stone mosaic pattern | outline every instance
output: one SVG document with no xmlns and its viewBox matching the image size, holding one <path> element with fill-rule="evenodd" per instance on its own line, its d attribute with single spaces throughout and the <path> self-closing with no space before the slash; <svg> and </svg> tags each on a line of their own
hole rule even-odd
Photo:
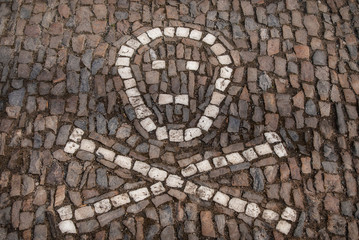
<svg viewBox="0 0 359 240">
<path fill-rule="evenodd" d="M 359 201 L 358 197 L 359 169 L 358 111 L 359 77 L 358 60 L 359 2 L 354 0 L 301 1 L 225 0 L 165 0 L 143 1 L 117 0 L 62 0 L 34 1 L 0 0 L 0 190 L 0 239 L 190 239 L 358 239 Z"/>
</svg>

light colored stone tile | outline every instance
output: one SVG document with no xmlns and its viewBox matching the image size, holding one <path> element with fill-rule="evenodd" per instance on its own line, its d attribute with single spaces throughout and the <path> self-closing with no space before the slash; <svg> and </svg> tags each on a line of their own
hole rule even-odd
<svg viewBox="0 0 359 240">
<path fill-rule="evenodd" d="M 161 141 L 161 140 L 165 140 L 168 139 L 168 135 L 166 126 L 161 126 L 163 127 L 158 127 L 156 130 L 156 135 L 157 139 Z"/>
<path fill-rule="evenodd" d="M 84 133 L 84 131 L 83 130 L 79 128 L 75 128 L 69 138 L 71 140 L 75 142 L 80 142 L 82 137 Z"/>
<path fill-rule="evenodd" d="M 189 104 L 189 98 L 187 94 L 181 94 L 183 95 L 179 95 L 175 96 L 175 104 L 179 104 L 188 106 Z"/>
<path fill-rule="evenodd" d="M 124 45 L 122 45 L 118 53 L 119 56 L 130 57 L 132 57 L 134 53 L 134 49 L 126 46 Z"/>
<path fill-rule="evenodd" d="M 198 187 L 197 185 L 189 181 L 188 180 L 184 189 L 184 191 L 185 193 L 195 195 Z"/>
<path fill-rule="evenodd" d="M 137 37 L 137 38 L 141 43 L 141 44 L 145 45 L 151 42 L 151 40 L 146 33 L 142 33 L 142 34 Z"/>
<path fill-rule="evenodd" d="M 132 97 L 139 96 L 141 95 L 138 89 L 136 88 L 132 88 L 127 90 L 126 89 L 126 94 L 128 97 Z"/>
<path fill-rule="evenodd" d="M 180 176 L 176 175 L 170 174 L 167 179 L 166 181 L 166 185 L 170 187 L 179 188 L 181 188 L 184 182 L 181 178 Z"/>
<path fill-rule="evenodd" d="M 205 131 L 208 131 L 211 126 L 212 126 L 213 120 L 212 120 L 209 118 L 205 116 L 201 116 L 201 117 L 198 122 L 197 127 Z"/>
<path fill-rule="evenodd" d="M 96 145 L 94 141 L 87 139 L 83 139 L 81 142 L 81 144 L 80 149 L 86 151 L 93 153 L 95 151 Z"/>
<path fill-rule="evenodd" d="M 124 156 L 120 155 L 117 155 L 114 162 L 121 167 L 127 169 L 131 169 L 132 165 L 132 159 L 129 157 Z"/>
<path fill-rule="evenodd" d="M 186 65 L 186 69 L 192 71 L 197 71 L 199 67 L 199 62 L 197 61 L 187 61 Z"/>
<path fill-rule="evenodd" d="M 209 161 L 208 160 L 204 160 L 202 161 L 197 163 L 196 165 L 199 171 L 200 172 L 204 172 L 212 170 L 212 166 L 211 166 Z"/>
<path fill-rule="evenodd" d="M 135 111 L 136 115 L 138 119 L 141 119 L 152 115 L 152 113 L 149 109 L 149 108 L 144 105 L 142 105 L 137 107 L 136 106 Z"/>
<path fill-rule="evenodd" d="M 197 195 L 203 200 L 207 201 L 211 199 L 213 197 L 215 190 L 211 188 L 209 188 L 205 186 L 200 186 L 197 191 Z"/>
<path fill-rule="evenodd" d="M 166 67 L 166 62 L 163 60 L 156 60 L 152 62 L 152 69 L 165 69 Z"/>
<path fill-rule="evenodd" d="M 174 37 L 175 33 L 175 28 L 173 27 L 168 27 L 164 28 L 164 35 L 168 37 Z"/>
<path fill-rule="evenodd" d="M 224 100 L 226 96 L 225 95 L 218 92 L 214 91 L 212 95 L 211 102 L 209 103 L 219 106 L 223 100 Z"/>
<path fill-rule="evenodd" d="M 69 141 L 65 146 L 64 151 L 67 153 L 73 154 L 74 153 L 79 149 L 80 145 L 76 143 Z"/>
<path fill-rule="evenodd" d="M 200 129 L 198 128 L 189 128 L 185 130 L 185 141 L 189 141 L 202 135 L 202 133 Z"/>
<path fill-rule="evenodd" d="M 95 211 L 98 214 L 104 213 L 110 211 L 111 209 L 111 204 L 109 199 L 104 199 L 100 201 L 95 203 L 94 205 Z"/>
<path fill-rule="evenodd" d="M 181 129 L 178 130 L 172 129 L 170 130 L 169 131 L 169 140 L 173 142 L 182 142 L 184 141 L 183 130 Z"/>
<path fill-rule="evenodd" d="M 294 222 L 296 221 L 297 216 L 297 212 L 293 209 L 289 207 L 286 207 L 283 212 L 281 216 L 282 219 L 287 220 Z"/>
<path fill-rule="evenodd" d="M 214 105 L 209 104 L 206 108 L 204 112 L 204 115 L 208 117 L 215 118 L 218 116 L 219 111 L 219 107 L 218 107 Z"/>
<path fill-rule="evenodd" d="M 136 87 L 136 80 L 133 78 L 129 79 L 123 81 L 124 83 L 125 89 L 130 89 L 134 87 Z"/>
<path fill-rule="evenodd" d="M 115 64 L 117 66 L 129 66 L 130 62 L 130 58 L 128 57 L 118 57 Z"/>
<path fill-rule="evenodd" d="M 224 65 L 228 65 L 232 63 L 232 61 L 229 55 L 221 55 L 223 56 L 218 56 L 217 58 L 220 64 Z"/>
<path fill-rule="evenodd" d="M 152 192 L 154 195 L 158 195 L 163 193 L 167 191 L 166 190 L 161 182 L 157 182 L 159 183 L 156 183 L 150 186 L 150 188 Z"/>
<path fill-rule="evenodd" d="M 133 167 L 133 170 L 140 173 L 145 176 L 147 175 L 147 174 L 150 169 L 150 165 L 144 162 L 138 161 L 136 161 Z"/>
<path fill-rule="evenodd" d="M 148 118 L 143 119 L 140 123 L 143 128 L 148 132 L 154 131 L 156 129 L 156 125 L 155 124 L 151 118 L 147 117 Z"/>
<path fill-rule="evenodd" d="M 188 177 L 193 175 L 197 173 L 197 169 L 195 165 L 193 164 L 191 164 L 185 168 L 181 170 L 181 174 L 185 177 Z"/>
<path fill-rule="evenodd" d="M 255 203 L 249 203 L 247 206 L 245 214 L 249 216 L 254 218 L 258 217 L 258 216 L 260 213 L 261 212 L 259 206 Z"/>
<path fill-rule="evenodd" d="M 131 202 L 129 195 L 126 193 L 122 193 L 124 194 L 120 194 L 115 196 L 111 198 L 111 202 L 114 207 L 119 207 L 123 205 L 127 204 Z"/>
<path fill-rule="evenodd" d="M 142 188 L 132 191 L 129 192 L 130 197 L 136 202 L 142 201 L 143 200 L 149 197 L 150 195 L 150 194 L 147 188 L 145 187 L 143 188 Z"/>
<path fill-rule="evenodd" d="M 216 40 L 216 37 L 213 35 L 209 33 L 201 40 L 204 42 L 208 44 L 209 45 L 213 45 Z"/>
<path fill-rule="evenodd" d="M 127 79 L 132 78 L 132 74 L 131 69 L 130 67 L 119 67 L 118 70 L 118 72 L 121 78 L 123 79 Z"/>
<path fill-rule="evenodd" d="M 216 81 L 215 85 L 216 89 L 220 90 L 221 91 L 225 91 L 228 86 L 229 85 L 231 81 L 227 79 L 222 78 L 218 78 Z"/>
<path fill-rule="evenodd" d="M 242 152 L 242 155 L 249 161 L 251 161 L 257 158 L 258 158 L 258 157 L 253 148 L 249 148 L 251 149 L 248 149 Z"/>
<path fill-rule="evenodd" d="M 170 94 L 159 94 L 158 100 L 158 104 L 163 105 L 173 103 L 173 96 Z"/>
<path fill-rule="evenodd" d="M 261 28 L 260 31 L 260 36 L 261 40 L 267 40 L 269 38 L 268 29 L 264 28 Z"/>
<path fill-rule="evenodd" d="M 164 181 L 166 179 L 167 175 L 168 175 L 166 171 L 153 167 L 152 167 L 148 173 L 148 175 L 149 177 L 158 181 Z"/>
<path fill-rule="evenodd" d="M 262 218 L 269 222 L 274 221 L 278 221 L 279 219 L 279 214 L 271 210 L 267 209 L 263 211 Z"/>
<path fill-rule="evenodd" d="M 260 156 L 272 153 L 272 151 L 269 144 L 267 143 L 263 143 L 265 144 L 258 145 L 254 147 L 256 151 L 259 154 L 257 155 L 262 155 Z"/>
<path fill-rule="evenodd" d="M 115 153 L 115 152 L 101 147 L 100 146 L 96 152 L 96 155 L 102 157 L 106 160 L 113 162 L 116 154 Z"/>
<path fill-rule="evenodd" d="M 278 144 L 274 146 L 274 150 L 278 157 L 286 157 L 287 155 L 287 153 L 285 149 L 283 144 L 281 143 Z"/>
<path fill-rule="evenodd" d="M 280 220 L 277 225 L 276 227 L 276 231 L 277 230 L 282 233 L 286 235 L 290 232 L 291 226 L 291 224 L 283 220 Z"/>
<path fill-rule="evenodd" d="M 220 77 L 223 78 L 230 79 L 232 75 L 233 69 L 227 66 L 223 67 L 220 70 Z"/>
<path fill-rule="evenodd" d="M 139 106 L 144 105 L 144 103 L 141 96 L 136 96 L 134 97 L 130 97 L 128 98 L 130 103 L 134 108 Z"/>
<path fill-rule="evenodd" d="M 217 43 L 215 44 L 210 48 L 214 54 L 218 56 L 219 55 L 221 55 L 226 52 L 226 48 L 220 43 Z"/>
<path fill-rule="evenodd" d="M 216 168 L 218 168 L 223 167 L 228 165 L 227 161 L 226 161 L 225 157 L 221 156 L 219 157 L 217 157 L 213 158 L 213 163 Z"/>
<path fill-rule="evenodd" d="M 226 207 L 227 207 L 228 203 L 230 199 L 231 198 L 227 195 L 219 191 L 217 191 L 217 192 L 213 198 L 213 201 L 218 203 Z"/>
<path fill-rule="evenodd" d="M 141 43 L 138 41 L 134 39 L 131 39 L 127 41 L 126 44 L 130 47 L 136 50 L 136 49 L 140 47 Z"/>
<path fill-rule="evenodd" d="M 237 152 L 233 152 L 235 153 L 228 154 L 227 153 L 226 158 L 228 161 L 229 162 L 234 165 L 237 164 L 244 162 L 244 160 L 242 156 Z"/>
<path fill-rule="evenodd" d="M 274 143 L 281 142 L 281 138 L 279 137 L 277 133 L 273 132 L 268 132 L 264 133 L 264 134 L 269 144 L 270 142 L 271 144 Z"/>
<path fill-rule="evenodd" d="M 190 30 L 189 28 L 181 27 L 177 27 L 176 32 L 176 36 L 179 37 L 188 37 L 189 35 Z"/>
<path fill-rule="evenodd" d="M 147 35 L 152 39 L 154 40 L 155 39 L 163 36 L 162 32 L 160 28 L 153 28 L 155 29 L 151 29 L 147 31 Z"/>
<path fill-rule="evenodd" d="M 192 39 L 196 40 L 200 40 L 202 36 L 202 32 L 195 29 L 193 30 L 192 30 L 189 37 Z"/>
<path fill-rule="evenodd" d="M 73 222 L 74 221 L 68 220 L 64 220 L 66 221 L 61 221 L 59 224 L 59 228 L 62 233 L 65 234 L 65 233 L 72 234 L 76 234 L 77 232 L 76 228 Z"/>
<path fill-rule="evenodd" d="M 233 210 L 237 212 L 244 212 L 245 210 L 246 204 L 247 206 L 247 201 L 242 200 L 238 198 L 231 198 L 230 202 L 229 200 L 229 205 L 228 207 Z"/>
<path fill-rule="evenodd" d="M 67 205 L 67 206 L 62 207 L 58 209 L 57 210 L 57 211 L 59 215 L 61 220 L 67 220 L 72 218 L 73 217 L 72 208 L 71 210 L 71 205 Z"/>
<path fill-rule="evenodd" d="M 94 215 L 94 211 L 92 207 L 90 206 L 87 206 L 83 207 L 76 209 L 74 213 L 75 217 L 75 218 L 77 221 L 93 217 Z"/>
</svg>

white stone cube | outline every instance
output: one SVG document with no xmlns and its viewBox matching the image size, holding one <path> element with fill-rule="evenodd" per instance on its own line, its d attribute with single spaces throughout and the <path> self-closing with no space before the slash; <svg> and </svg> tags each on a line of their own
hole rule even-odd
<svg viewBox="0 0 359 240">
<path fill-rule="evenodd" d="M 195 184 L 189 181 L 188 180 L 184 189 L 184 192 L 188 194 L 192 194 L 192 195 L 196 194 L 196 193 L 198 186 Z"/>
<path fill-rule="evenodd" d="M 93 217 L 94 215 L 94 211 L 92 207 L 90 206 L 86 206 L 79 208 L 75 210 L 74 214 L 77 221 Z"/>
<path fill-rule="evenodd" d="M 71 140 L 75 142 L 79 142 L 81 140 L 82 136 L 84 133 L 84 131 L 83 130 L 79 128 L 75 128 L 69 138 Z"/>
<path fill-rule="evenodd" d="M 134 53 L 134 49 L 126 46 L 124 45 L 122 45 L 118 53 L 119 56 L 130 57 L 132 57 Z"/>
<path fill-rule="evenodd" d="M 173 103 L 173 96 L 169 94 L 159 94 L 158 100 L 158 104 L 161 105 L 163 105 Z"/>
<path fill-rule="evenodd" d="M 274 146 L 274 150 L 278 157 L 286 157 L 287 155 L 287 153 L 285 149 L 283 144 L 281 143 L 278 144 Z"/>
<path fill-rule="evenodd" d="M 185 141 L 189 141 L 202 135 L 202 133 L 200 129 L 198 128 L 189 128 L 185 130 Z"/>
<path fill-rule="evenodd" d="M 140 44 L 145 45 L 151 42 L 151 40 L 146 33 L 142 33 L 142 34 L 137 37 L 137 39 L 142 43 Z"/>
<path fill-rule="evenodd" d="M 212 95 L 211 102 L 209 103 L 219 106 L 223 100 L 224 100 L 226 96 L 224 94 L 214 91 Z"/>
<path fill-rule="evenodd" d="M 130 89 L 134 87 L 136 87 L 136 80 L 133 78 L 129 79 L 123 81 L 124 83 L 125 89 Z"/>
<path fill-rule="evenodd" d="M 169 140 L 172 142 L 183 142 L 184 140 L 183 131 L 182 129 L 176 130 L 172 129 L 170 130 L 169 131 Z"/>
<path fill-rule="evenodd" d="M 263 143 L 265 144 L 258 145 L 254 147 L 257 153 L 262 156 L 263 155 L 269 154 L 273 152 L 272 151 L 269 144 L 267 143 Z"/>
<path fill-rule="evenodd" d="M 217 192 L 213 198 L 213 201 L 218 203 L 226 207 L 227 207 L 228 203 L 230 199 L 231 198 L 227 195 L 219 191 L 217 191 Z"/>
<path fill-rule="evenodd" d="M 158 195 L 165 192 L 166 190 L 161 182 L 158 182 L 158 183 L 151 185 L 150 188 L 152 192 L 154 195 Z"/>
<path fill-rule="evenodd" d="M 165 69 L 166 67 L 166 62 L 163 60 L 156 60 L 152 62 L 152 69 Z"/>
<path fill-rule="evenodd" d="M 218 56 L 217 58 L 220 64 L 224 65 L 228 65 L 232 63 L 231 59 L 229 55 L 221 55 L 223 56 Z"/>
<path fill-rule="evenodd" d="M 233 69 L 227 66 L 223 67 L 220 70 L 220 77 L 223 78 L 227 78 L 227 79 L 231 78 L 233 70 Z"/>
<path fill-rule="evenodd" d="M 214 194 L 215 190 L 211 188 L 209 188 L 205 186 L 200 186 L 197 191 L 198 196 L 203 200 L 207 201 L 211 199 Z"/>
<path fill-rule="evenodd" d="M 228 165 L 227 161 L 226 161 L 225 157 L 221 156 L 219 157 L 217 157 L 213 158 L 213 163 L 216 168 L 218 168 L 223 167 Z"/>
<path fill-rule="evenodd" d="M 209 45 L 213 45 L 216 40 L 216 37 L 213 35 L 209 33 L 201 40 L 204 42 L 208 44 Z"/>
<path fill-rule="evenodd" d="M 161 29 L 159 28 L 153 28 L 155 29 L 151 29 L 147 31 L 147 35 L 152 39 L 154 40 L 155 39 L 163 36 L 162 33 Z"/>
<path fill-rule="evenodd" d="M 196 165 L 199 171 L 199 172 L 203 172 L 210 171 L 212 168 L 212 166 L 211 166 L 209 161 L 208 160 L 204 160 L 202 161 L 197 163 Z"/>
<path fill-rule="evenodd" d="M 269 222 L 274 221 L 278 221 L 279 219 L 279 214 L 271 210 L 267 209 L 263 211 L 262 218 Z"/>
<path fill-rule="evenodd" d="M 124 156 L 120 155 L 117 155 L 114 162 L 122 168 L 129 169 L 131 169 L 132 165 L 132 159 L 129 157 Z"/>
<path fill-rule="evenodd" d="M 99 214 L 107 212 L 111 210 L 111 204 L 109 199 L 104 199 L 94 204 L 95 210 L 96 213 Z"/>
<path fill-rule="evenodd" d="M 266 132 L 265 134 L 264 132 L 265 138 L 266 138 L 268 142 L 272 144 L 273 143 L 281 142 L 281 138 L 279 137 L 277 133 L 273 132 Z"/>
<path fill-rule="evenodd" d="M 140 47 L 141 43 L 138 41 L 134 39 L 131 39 L 126 42 L 126 44 L 130 47 L 134 49 L 136 49 Z"/>
<path fill-rule="evenodd" d="M 195 29 L 193 30 L 192 30 L 189 37 L 192 39 L 196 40 L 200 40 L 202 36 L 202 32 Z"/>
<path fill-rule="evenodd" d="M 129 98 L 130 97 L 140 96 L 141 94 L 137 88 L 133 88 L 126 90 L 126 94 Z"/>
<path fill-rule="evenodd" d="M 132 74 L 131 69 L 130 67 L 119 67 L 118 70 L 118 72 L 121 78 L 123 79 L 127 79 L 132 78 Z"/>
<path fill-rule="evenodd" d="M 197 127 L 205 131 L 208 131 L 211 126 L 213 122 L 214 121 L 209 118 L 205 116 L 201 116 L 201 117 L 198 122 Z"/>
<path fill-rule="evenodd" d="M 260 215 L 260 210 L 259 206 L 255 203 L 249 203 L 247 206 L 245 214 L 249 216 L 254 218 L 258 217 L 259 213 Z"/>
<path fill-rule="evenodd" d="M 175 104 L 179 104 L 188 106 L 189 104 L 189 96 L 186 94 L 181 94 L 183 95 L 179 95 L 175 96 Z"/>
<path fill-rule="evenodd" d="M 74 154 L 79 148 L 80 147 L 79 144 L 72 142 L 69 141 L 65 146 L 64 151 L 67 153 Z"/>
<path fill-rule="evenodd" d="M 242 156 L 237 152 L 233 153 L 231 153 L 226 155 L 226 159 L 229 160 L 227 161 L 234 165 L 237 164 L 244 162 L 244 160 Z"/>
<path fill-rule="evenodd" d="M 137 107 L 136 106 L 135 111 L 136 115 L 138 119 L 146 118 L 147 117 L 152 115 L 152 113 L 148 107 L 144 105 L 142 105 Z"/>
<path fill-rule="evenodd" d="M 149 170 L 148 175 L 149 177 L 158 181 L 164 181 L 166 179 L 167 175 L 168 175 L 166 171 L 153 167 Z"/>
<path fill-rule="evenodd" d="M 267 40 L 269 38 L 268 29 L 264 28 L 261 28 L 260 31 L 260 36 L 261 40 Z"/>
<path fill-rule="evenodd" d="M 143 128 L 148 132 L 150 132 L 156 129 L 156 125 L 155 124 L 151 118 L 147 117 L 148 118 L 143 119 L 140 123 Z"/>
<path fill-rule="evenodd" d="M 226 52 L 226 48 L 220 43 L 217 43 L 215 44 L 210 48 L 214 54 L 218 56 L 219 55 L 221 55 Z"/>
<path fill-rule="evenodd" d="M 71 210 L 71 205 L 67 205 L 67 206 L 62 207 L 58 209 L 57 210 L 57 211 L 59 215 L 61 220 L 67 220 L 72 218 L 73 217 L 72 208 Z"/>
<path fill-rule="evenodd" d="M 144 104 L 144 103 L 141 96 L 136 96 L 134 97 L 130 97 L 128 98 L 130 103 L 134 108 L 140 106 Z"/>
<path fill-rule="evenodd" d="M 179 188 L 181 188 L 184 182 L 181 178 L 180 176 L 176 175 L 170 174 L 167 179 L 166 181 L 166 185 L 170 187 Z"/>
<path fill-rule="evenodd" d="M 199 62 L 197 61 L 187 61 L 186 65 L 186 69 L 192 71 L 197 71 L 199 67 Z"/>
<path fill-rule="evenodd" d="M 209 104 L 206 108 L 204 112 L 204 115 L 208 117 L 215 118 L 218 116 L 219 111 L 219 107 L 214 105 Z"/>
<path fill-rule="evenodd" d="M 161 126 L 163 127 L 158 127 L 156 130 L 156 135 L 157 139 L 161 141 L 161 140 L 165 140 L 168 139 L 168 135 L 166 126 Z"/>
<path fill-rule="evenodd" d="M 59 224 L 59 228 L 62 233 L 64 234 L 66 233 L 71 234 L 75 234 L 77 233 L 76 228 L 73 222 L 74 221 L 68 220 L 64 220 L 66 221 L 61 221 Z"/>
<path fill-rule="evenodd" d="M 181 174 L 185 177 L 188 177 L 193 175 L 197 173 L 197 169 L 195 165 L 193 164 L 191 164 L 185 168 L 181 170 Z"/>
<path fill-rule="evenodd" d="M 177 27 L 176 32 L 176 36 L 179 37 L 188 37 L 190 30 L 189 28 L 181 27 Z"/>
<path fill-rule="evenodd" d="M 128 57 L 121 57 L 117 58 L 115 65 L 118 66 L 129 66 L 130 64 L 130 58 Z"/>
<path fill-rule="evenodd" d="M 229 201 L 229 205 L 228 207 L 233 210 L 237 212 L 244 212 L 245 210 L 246 204 L 247 206 L 247 201 L 242 200 L 238 198 L 233 198 Z"/>
<path fill-rule="evenodd" d="M 101 147 L 100 146 L 96 152 L 96 155 L 102 157 L 106 160 L 113 162 L 116 154 L 115 153 L 115 152 Z"/>
<path fill-rule="evenodd" d="M 289 207 L 286 207 L 283 212 L 281 216 L 282 219 L 288 220 L 294 222 L 296 221 L 297 216 L 297 212 L 293 209 Z"/>
<path fill-rule="evenodd" d="M 124 194 L 120 194 L 115 196 L 111 198 L 111 202 L 114 207 L 117 207 L 130 203 L 131 201 L 128 194 L 126 193 L 122 193 Z"/>
<path fill-rule="evenodd" d="M 253 148 L 249 148 L 251 149 L 248 149 L 242 152 L 242 155 L 249 161 L 251 161 L 259 157 L 257 155 Z"/>
<path fill-rule="evenodd" d="M 147 174 L 150 169 L 150 165 L 144 162 L 138 161 L 136 161 L 133 167 L 133 170 L 140 173 L 145 176 L 147 175 Z"/>
<path fill-rule="evenodd" d="M 280 220 L 277 225 L 276 227 L 276 231 L 277 230 L 282 233 L 286 235 L 290 232 L 291 226 L 291 224 L 283 220 Z"/>
<path fill-rule="evenodd" d="M 175 28 L 173 27 L 168 27 L 164 28 L 164 35 L 168 37 L 174 37 L 175 32 Z"/>
<path fill-rule="evenodd" d="M 231 81 L 227 79 L 222 78 L 218 78 L 216 81 L 215 85 L 216 89 L 220 90 L 221 91 L 225 91 Z"/>
<path fill-rule="evenodd" d="M 145 187 L 143 188 L 142 188 L 132 191 L 129 192 L 130 197 L 133 198 L 134 201 L 137 202 L 141 201 L 149 197 L 150 195 L 150 194 L 147 188 Z"/>
<path fill-rule="evenodd" d="M 87 139 L 83 139 L 81 142 L 81 144 L 80 149 L 86 151 L 93 153 L 95 150 L 96 146 L 94 141 Z"/>
</svg>

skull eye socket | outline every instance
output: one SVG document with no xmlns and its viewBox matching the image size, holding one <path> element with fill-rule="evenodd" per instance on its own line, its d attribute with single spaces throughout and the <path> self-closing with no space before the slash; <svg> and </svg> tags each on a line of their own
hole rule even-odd
<svg viewBox="0 0 359 240">
<path fill-rule="evenodd" d="M 140 124 L 145 130 L 159 140 L 168 140 L 172 142 L 179 142 L 190 141 L 199 137 L 209 130 L 219 114 L 221 105 L 226 97 L 226 92 L 230 84 L 233 73 L 232 60 L 225 43 L 221 42 L 217 37 L 210 33 L 186 27 L 168 27 L 163 29 L 157 28 L 151 29 L 127 41 L 120 49 L 116 63 L 119 74 L 124 82 L 125 92 Z"/>
</svg>

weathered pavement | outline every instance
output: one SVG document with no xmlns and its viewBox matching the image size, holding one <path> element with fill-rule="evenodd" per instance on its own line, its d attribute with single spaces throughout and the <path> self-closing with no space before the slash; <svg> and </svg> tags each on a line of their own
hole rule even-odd
<svg viewBox="0 0 359 240">
<path fill-rule="evenodd" d="M 42 1 L 34 0 L 0 0 L 0 239 L 222 239 L 359 239 L 358 225 L 359 213 L 358 183 L 359 163 L 358 110 L 359 79 L 358 56 L 359 2 L 354 0 L 301 1 L 297 0 L 270 1 L 208 0 L 197 1 L 57 0 Z"/>
</svg>

